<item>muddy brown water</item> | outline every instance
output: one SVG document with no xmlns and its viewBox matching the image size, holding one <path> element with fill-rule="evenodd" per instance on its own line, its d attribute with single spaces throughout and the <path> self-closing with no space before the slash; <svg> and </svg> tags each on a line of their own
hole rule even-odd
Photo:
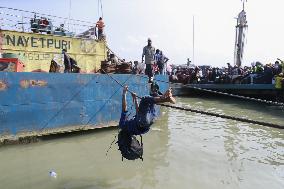
<svg viewBox="0 0 284 189">
<path fill-rule="evenodd" d="M 161 117 L 153 126 L 151 131 L 143 137 L 144 145 L 144 161 L 121 161 L 121 156 L 115 144 L 106 157 L 106 152 L 116 133 L 116 129 L 101 130 L 97 132 L 69 137 L 62 137 L 50 140 L 45 140 L 35 144 L 6 146 L 0 148 L 0 189 L 16 189 L 20 188 L 39 189 L 89 189 L 112 188 L 122 189 L 127 188 L 159 188 L 163 189 L 182 188 L 207 189 L 234 188 L 248 189 L 263 188 L 284 189 L 284 130 L 268 128 L 261 126 L 243 123 L 177 110 L 163 108 Z M 284 110 L 270 106 L 231 99 L 213 98 L 178 98 L 178 105 L 210 111 L 276 123 L 284 125 Z M 58 174 L 56 179 L 49 176 L 49 170 L 53 170 Z"/>
</svg>

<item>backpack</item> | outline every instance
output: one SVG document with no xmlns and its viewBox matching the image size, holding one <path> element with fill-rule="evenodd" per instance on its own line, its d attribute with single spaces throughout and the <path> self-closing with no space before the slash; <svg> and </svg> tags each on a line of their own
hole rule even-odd
<svg viewBox="0 0 284 189">
<path fill-rule="evenodd" d="M 140 142 L 139 142 L 134 135 L 130 135 L 127 131 L 121 129 L 118 135 L 118 139 L 117 143 L 122 156 L 122 162 L 124 157 L 125 158 L 129 160 L 133 160 L 140 159 L 143 161 L 143 146 L 142 137 L 140 134 L 141 140 Z"/>
</svg>

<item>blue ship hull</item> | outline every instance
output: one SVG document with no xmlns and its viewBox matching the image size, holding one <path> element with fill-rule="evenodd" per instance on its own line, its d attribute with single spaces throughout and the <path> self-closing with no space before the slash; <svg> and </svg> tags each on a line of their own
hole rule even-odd
<svg viewBox="0 0 284 189">
<path fill-rule="evenodd" d="M 122 88 L 113 80 L 108 75 L 96 74 L 57 74 L 35 73 L 8 73 L 0 72 L 0 135 L 17 135 L 23 133 L 30 133 L 37 134 L 45 132 L 50 133 L 62 128 L 68 128 L 63 131 L 69 131 L 79 129 L 113 126 L 118 122 L 121 112 L 121 98 Z M 113 75 L 113 77 L 123 84 L 128 85 L 131 90 L 136 92 L 140 96 L 148 95 L 150 86 L 147 82 L 147 78 L 135 75 L 119 74 Z M 160 81 L 159 85 L 162 92 L 169 88 L 168 84 Z M 130 112 L 134 113 L 134 108 L 130 108 L 132 104 L 131 95 L 128 95 L 128 104 Z M 157 76 L 158 80 L 168 81 L 168 76 Z"/>
</svg>

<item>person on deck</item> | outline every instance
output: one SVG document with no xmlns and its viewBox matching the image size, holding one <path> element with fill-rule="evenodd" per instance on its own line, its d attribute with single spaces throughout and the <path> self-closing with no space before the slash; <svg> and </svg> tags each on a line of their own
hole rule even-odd
<svg viewBox="0 0 284 189">
<path fill-rule="evenodd" d="M 163 53 L 163 51 L 160 51 L 160 64 L 158 63 L 159 70 L 161 75 L 166 75 L 166 70 L 165 72 L 166 69 L 165 68 L 167 67 L 167 63 L 169 60 Z"/>
<path fill-rule="evenodd" d="M 158 49 L 156 49 L 156 54 L 155 52 L 154 58 L 155 62 L 158 62 L 156 63 L 160 62 L 160 50 Z"/>
<path fill-rule="evenodd" d="M 152 45 L 152 41 L 149 37 L 148 39 L 148 45 L 143 48 L 142 59 L 142 64 L 144 61 L 144 55 L 145 57 L 145 61 L 146 67 L 145 74 L 148 75 L 149 79 L 149 83 L 151 83 L 153 80 L 153 69 L 154 61 L 155 49 Z"/>
<path fill-rule="evenodd" d="M 279 61 L 276 61 L 274 65 L 273 74 L 276 75 L 280 74 L 282 71 L 282 66 L 281 66 Z"/>
<path fill-rule="evenodd" d="M 278 58 L 277 60 L 280 61 L 282 70 L 283 75 L 284 73 L 284 61 Z"/>
<path fill-rule="evenodd" d="M 99 21 L 97 21 L 96 26 L 98 29 L 98 38 L 100 41 L 103 37 L 103 32 L 105 25 L 103 20 L 101 16 L 99 19 Z"/>
<path fill-rule="evenodd" d="M 159 64 L 161 64 L 161 57 L 160 50 L 158 49 L 156 49 L 156 52 L 154 56 L 154 62 L 155 60 L 153 68 L 154 66 L 154 72 L 155 74 L 159 74 L 160 72 L 159 68 Z"/>
<path fill-rule="evenodd" d="M 163 95 L 159 96 L 157 95 L 159 94 L 153 95 L 156 97 L 150 96 L 146 96 L 142 98 L 139 105 L 138 106 L 137 96 L 135 93 L 131 93 L 136 110 L 136 114 L 134 118 L 131 119 L 127 119 L 127 106 L 126 97 L 128 89 L 128 86 L 125 86 L 123 90 L 122 99 L 122 111 L 120 120 L 119 125 L 120 129 L 125 130 L 128 134 L 133 135 L 139 135 L 147 133 L 149 131 L 150 127 L 154 122 L 155 117 L 156 119 L 155 104 L 157 103 L 161 103 L 166 102 L 175 103 L 175 99 L 173 98 L 171 89 L 167 90 Z"/>
<path fill-rule="evenodd" d="M 71 65 L 71 61 L 70 57 L 67 53 L 67 50 L 65 49 L 63 49 L 62 52 L 64 59 L 64 67 L 65 65 L 64 73 L 71 73 L 72 70 L 70 69 L 72 68 Z"/>
<path fill-rule="evenodd" d="M 64 67 L 65 65 L 64 73 L 80 73 L 80 69 L 81 70 L 79 66 L 77 64 L 76 60 L 71 57 L 67 54 L 67 50 L 65 49 L 63 49 L 62 52 L 64 59 Z"/>
</svg>

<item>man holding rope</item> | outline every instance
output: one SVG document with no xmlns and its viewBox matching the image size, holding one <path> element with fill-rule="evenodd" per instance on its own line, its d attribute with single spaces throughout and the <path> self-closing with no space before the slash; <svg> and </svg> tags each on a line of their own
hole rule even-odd
<svg viewBox="0 0 284 189">
<path fill-rule="evenodd" d="M 127 113 L 127 104 L 126 97 L 128 89 L 128 86 L 124 86 L 122 97 L 122 111 L 120 120 L 119 125 L 120 131 L 118 135 L 118 139 L 117 144 L 118 142 L 119 149 L 122 155 L 122 161 L 124 157 L 129 160 L 134 160 L 139 158 L 143 160 L 143 148 L 142 137 L 141 135 L 147 133 L 150 129 L 151 125 L 153 124 L 156 117 L 155 104 L 160 103 L 168 102 L 175 103 L 175 99 L 173 98 L 171 89 L 167 90 L 164 94 L 159 97 L 157 92 L 152 96 L 148 96 L 142 97 L 138 107 L 138 103 L 137 98 L 141 98 L 134 93 L 131 93 L 136 110 L 136 114 L 134 118 L 128 120 Z M 141 140 L 140 142 L 136 139 L 135 135 L 140 135 Z"/>
<path fill-rule="evenodd" d="M 135 107 L 136 111 L 136 115 L 133 119 L 127 120 L 127 104 L 126 97 L 128 89 L 128 86 L 125 86 L 123 90 L 122 99 L 122 112 L 119 124 L 119 126 L 122 130 L 126 130 L 129 134 L 134 135 L 139 135 L 147 133 L 149 131 L 150 127 L 154 122 L 155 117 L 156 119 L 155 104 L 160 103 L 169 102 L 174 104 L 175 103 L 175 99 L 173 98 L 171 89 L 167 90 L 163 95 L 154 97 L 150 96 L 146 96 L 142 98 L 141 99 L 140 103 L 138 106 L 137 96 L 135 93 L 131 93 Z"/>
</svg>

